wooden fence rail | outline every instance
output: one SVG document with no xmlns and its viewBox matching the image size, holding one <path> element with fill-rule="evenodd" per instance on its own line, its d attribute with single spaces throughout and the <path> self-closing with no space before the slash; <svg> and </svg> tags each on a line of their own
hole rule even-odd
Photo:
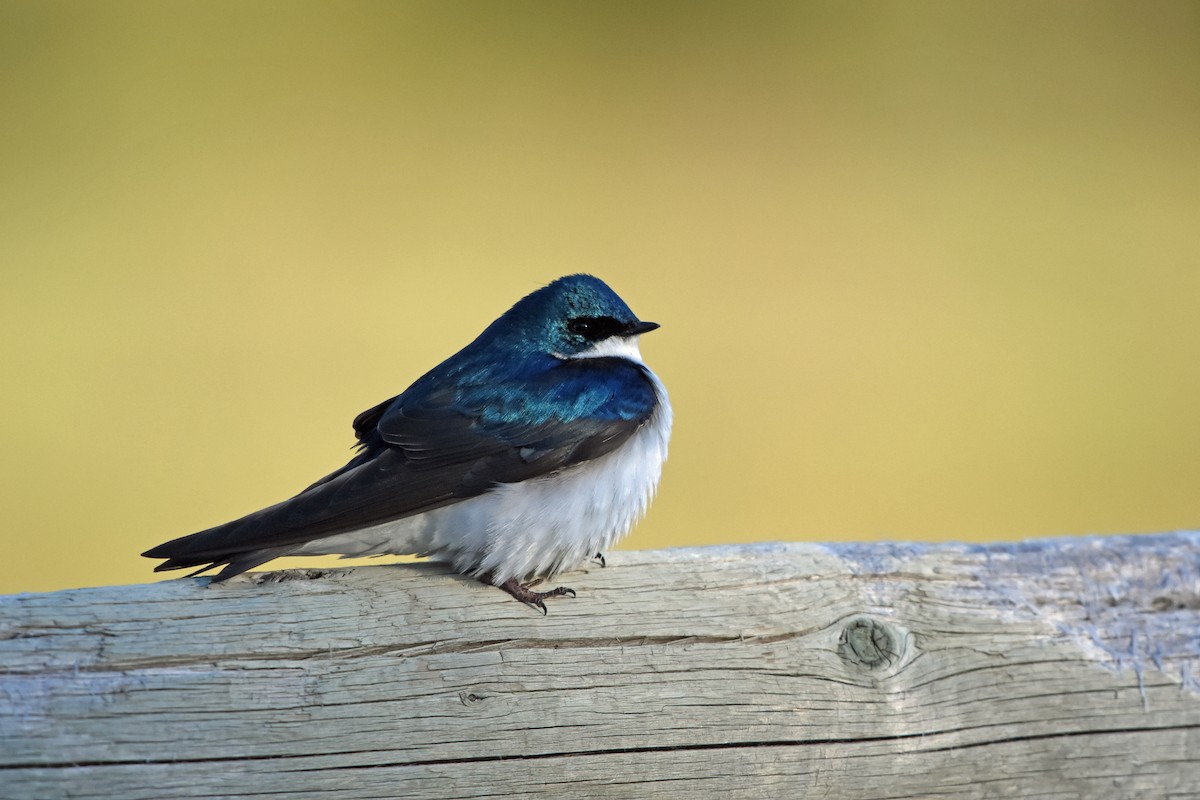
<svg viewBox="0 0 1200 800">
<path fill-rule="evenodd" d="M 608 566 L 564 576 L 580 596 L 553 601 L 547 618 L 494 590 L 426 564 L 252 574 L 219 586 L 195 579 L 0 598 L 0 796 L 7 798 L 96 798 L 128 800 L 184 797 L 395 798 L 746 797 L 887 798 L 1200 798 L 1200 533 L 1176 533 L 982 546 L 893 543 L 849 545 L 779 544 L 609 554 Z"/>
</svg>

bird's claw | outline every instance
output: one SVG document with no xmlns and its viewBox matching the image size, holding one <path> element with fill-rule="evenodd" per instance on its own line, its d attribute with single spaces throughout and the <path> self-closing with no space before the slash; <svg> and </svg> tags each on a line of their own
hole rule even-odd
<svg viewBox="0 0 1200 800">
<path fill-rule="evenodd" d="M 593 560 L 598 560 L 602 568 L 606 567 L 606 559 L 602 553 L 597 553 L 593 556 Z"/>
<path fill-rule="evenodd" d="M 572 589 L 565 587 L 560 587 L 544 592 L 537 592 L 520 583 L 515 579 L 510 579 L 498 586 L 518 600 L 541 610 L 544 616 L 548 613 L 544 600 L 546 598 L 569 595 L 575 598 L 576 592 Z"/>
</svg>

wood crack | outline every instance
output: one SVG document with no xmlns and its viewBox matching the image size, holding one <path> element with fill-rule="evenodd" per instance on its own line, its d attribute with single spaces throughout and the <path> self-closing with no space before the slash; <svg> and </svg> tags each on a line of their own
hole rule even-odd
<svg viewBox="0 0 1200 800">
<path fill-rule="evenodd" d="M 838 745 L 858 745 L 917 740 L 968 732 L 975 727 L 951 730 L 862 737 L 764 740 L 657 745 L 549 752 L 530 754 L 510 754 L 454 758 L 420 759 L 322 767 L 305 767 L 287 770 L 291 772 L 313 772 L 383 768 L 406 768 L 431 766 L 609 756 L 619 754 L 645 754 L 675 752 L 804 747 Z M 257 756 L 234 756 L 188 759 L 95 760 L 91 761 L 0 764 L 0 770 L 97 768 L 135 765 L 220 764 L 253 761 L 282 761 L 366 755 L 379 751 L 341 751 L 304 754 L 277 754 Z M 1195 725 L 1140 726 L 1008 736 L 965 743 L 908 750 L 906 754 L 923 754 L 982 748 L 1016 742 L 1032 742 L 1085 737 L 1172 732 L 1200 732 L 1200 724 Z M 1200 754 L 1195 758 L 1174 760 L 1188 763 L 1200 763 Z"/>
</svg>

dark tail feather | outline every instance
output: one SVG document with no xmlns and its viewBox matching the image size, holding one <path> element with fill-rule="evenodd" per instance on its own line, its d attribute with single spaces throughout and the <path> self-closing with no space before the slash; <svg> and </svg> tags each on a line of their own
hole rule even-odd
<svg viewBox="0 0 1200 800">
<path fill-rule="evenodd" d="M 372 450 L 367 448 L 344 467 L 291 498 L 222 525 L 168 541 L 142 553 L 145 557 L 164 560 L 154 571 L 200 568 L 195 574 L 225 565 L 213 580 L 221 581 L 281 556 L 287 555 L 316 539 L 366 527 L 406 514 L 427 510 L 453 501 L 457 496 L 451 491 L 443 489 L 435 470 L 422 475 L 421 491 L 428 495 L 423 503 L 405 507 L 397 504 L 398 486 L 407 476 L 407 457 L 399 450 Z"/>
<path fill-rule="evenodd" d="M 141 555 L 151 558 L 168 558 L 165 562 L 155 567 L 154 572 L 176 570 L 199 566 L 199 568 L 183 577 L 190 578 L 200 575 L 219 566 L 224 565 L 220 572 L 212 578 L 213 582 L 221 582 L 282 556 L 287 555 L 292 548 L 267 548 L 227 553 L 215 558 L 211 555 L 197 557 L 182 554 L 171 557 L 167 553 L 176 551 L 167 549 L 180 540 L 176 540 L 146 551 Z"/>
</svg>

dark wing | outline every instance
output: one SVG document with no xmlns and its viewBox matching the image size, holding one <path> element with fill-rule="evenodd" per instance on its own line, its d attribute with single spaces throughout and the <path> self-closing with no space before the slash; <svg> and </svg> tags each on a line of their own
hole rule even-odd
<svg viewBox="0 0 1200 800">
<path fill-rule="evenodd" d="M 343 468 L 290 499 L 221 526 L 171 541 L 143 553 L 147 557 L 168 559 L 158 570 L 228 563 L 221 579 L 256 566 L 304 542 L 375 525 L 441 507 L 480 494 L 496 484 L 526 480 L 604 455 L 623 444 L 652 414 L 657 400 L 642 366 L 616 358 L 561 362 L 535 377 L 489 382 L 458 392 L 443 388 L 422 392 L 412 390 L 357 417 L 354 428 L 364 450 Z"/>
</svg>

